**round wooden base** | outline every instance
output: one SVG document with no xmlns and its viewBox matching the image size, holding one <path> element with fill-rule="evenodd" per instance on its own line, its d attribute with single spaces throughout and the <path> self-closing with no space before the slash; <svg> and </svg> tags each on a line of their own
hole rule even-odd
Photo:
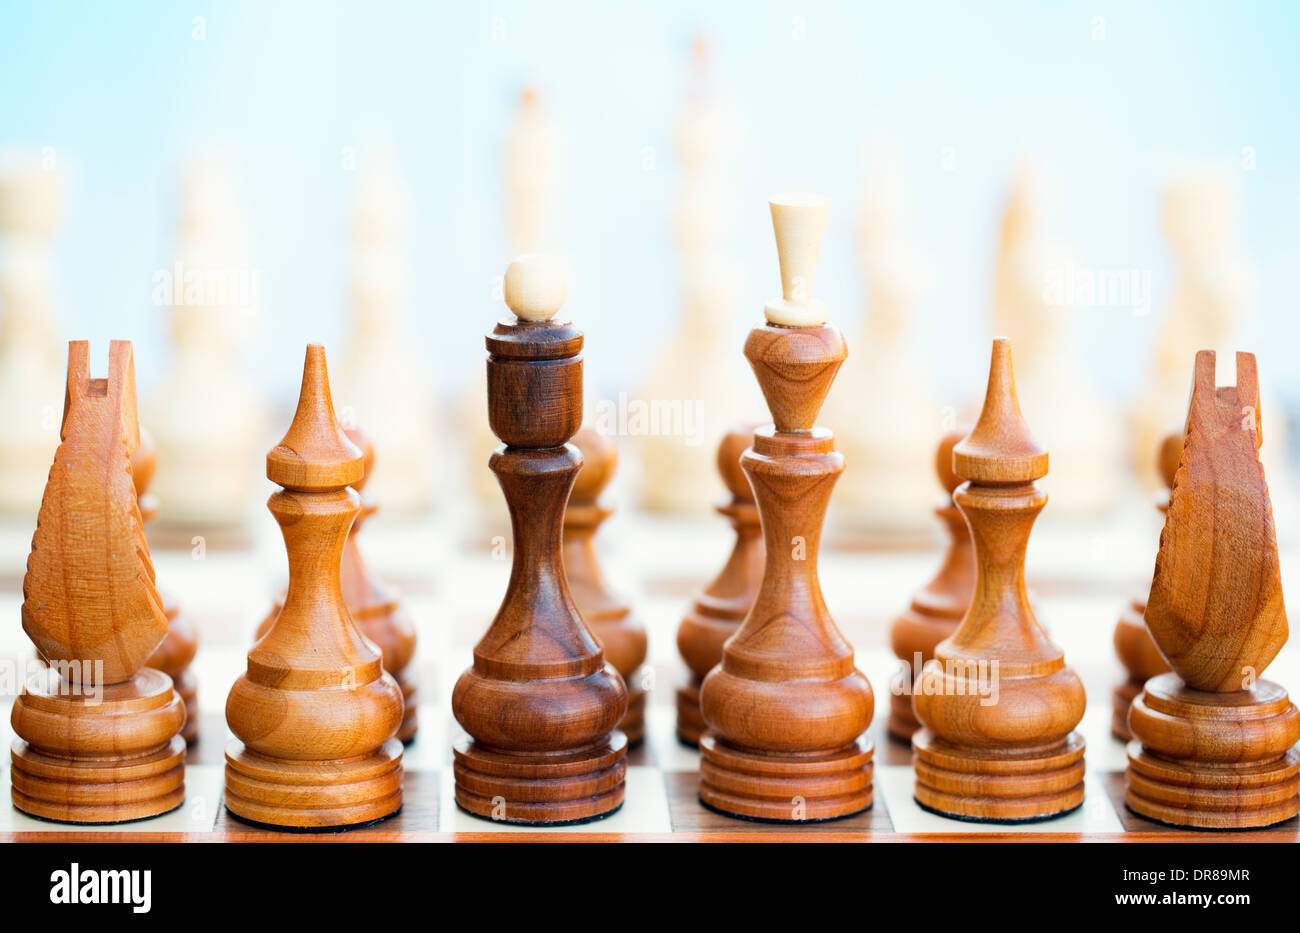
<svg viewBox="0 0 1300 933">
<path fill-rule="evenodd" d="M 145 819 L 173 810 L 183 802 L 185 742 L 179 735 L 185 711 L 166 674 L 146 667 L 126 683 L 105 686 L 100 697 L 69 693 L 69 685 L 48 668 L 30 678 L 14 705 L 11 721 L 19 737 L 11 747 L 12 800 L 18 810 L 43 819 L 79 823 L 111 823 Z"/>
<path fill-rule="evenodd" d="M 645 736 L 645 713 L 647 694 L 643 688 L 628 683 L 628 705 L 627 710 L 618 728 L 626 737 L 629 750 L 643 743 Z"/>
<path fill-rule="evenodd" d="M 418 730 L 418 689 L 413 676 L 404 671 L 393 675 L 403 695 L 403 717 L 395 737 L 403 744 L 408 744 L 413 741 Z"/>
<path fill-rule="evenodd" d="M 560 754 L 512 754 L 485 748 L 464 737 L 454 745 L 455 798 L 458 805 L 471 814 L 496 821 L 527 824 L 583 823 L 605 817 L 622 805 L 625 791 L 627 738 L 621 731 L 614 731 L 607 741 L 586 749 Z"/>
<path fill-rule="evenodd" d="M 1300 749 L 1293 747 L 1300 738 L 1300 714 L 1279 684 L 1259 680 L 1251 689 L 1220 694 L 1193 690 L 1172 673 L 1151 679 L 1133 704 L 1129 721 L 1135 740 L 1128 745 L 1125 803 L 1135 813 L 1170 825 L 1210 829 L 1260 828 L 1282 822 L 1300 813 Z"/>
<path fill-rule="evenodd" d="M 1132 681 L 1125 681 L 1114 688 L 1112 695 L 1112 705 L 1113 709 L 1111 727 L 1112 735 L 1127 742 L 1133 738 L 1128 725 L 1129 710 L 1133 701 L 1142 690 L 1142 683 L 1136 683 Z"/>
<path fill-rule="evenodd" d="M 302 761 L 271 758 L 250 750 L 237 740 L 231 740 L 226 747 L 225 806 L 234 815 L 243 820 L 275 827 L 328 829 L 372 822 L 395 813 L 402 806 L 402 744 L 394 738 L 387 741 L 372 756 L 338 761 Z"/>
<path fill-rule="evenodd" d="M 873 745 L 864 735 L 847 748 L 834 752 L 803 755 L 774 755 L 734 748 L 710 732 L 700 739 L 701 758 L 699 800 L 707 807 L 727 815 L 768 822 L 793 823 L 839 819 L 862 812 L 872 805 Z"/>
<path fill-rule="evenodd" d="M 898 741 L 910 744 L 911 738 L 921 727 L 920 723 L 916 718 L 913 710 L 911 677 L 910 670 L 899 671 L 891 681 L 890 688 L 891 695 L 887 728 L 890 737 Z"/>
<path fill-rule="evenodd" d="M 925 728 L 913 735 L 916 800 L 924 809 L 972 822 L 1023 822 L 1049 819 L 1077 809 L 1084 800 L 1084 739 L 1074 732 L 1056 744 L 1032 748 L 976 749 L 953 745 L 938 738 Z"/>
<path fill-rule="evenodd" d="M 192 673 L 187 669 L 178 674 L 174 679 L 174 686 L 177 693 L 180 697 L 186 710 L 186 720 L 181 732 L 181 736 L 188 745 L 194 744 L 199 739 L 199 714 L 197 698 L 197 681 Z"/>
<path fill-rule="evenodd" d="M 677 688 L 675 696 L 676 702 L 676 735 L 681 742 L 689 747 L 698 747 L 700 739 L 707 727 L 700 709 L 700 681 L 693 677 L 688 683 Z"/>
</svg>

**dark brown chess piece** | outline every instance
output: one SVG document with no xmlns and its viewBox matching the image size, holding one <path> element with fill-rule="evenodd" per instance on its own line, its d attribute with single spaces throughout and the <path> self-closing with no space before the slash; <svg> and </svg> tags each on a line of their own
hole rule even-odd
<svg viewBox="0 0 1300 933">
<path fill-rule="evenodd" d="M 506 822 L 535 823 L 582 822 L 606 816 L 623 804 L 627 739 L 617 728 L 627 709 L 627 692 L 619 673 L 606 661 L 603 648 L 587 628 L 568 589 L 562 558 L 562 526 L 568 498 L 583 459 L 570 440 L 579 429 L 582 415 L 582 333 L 570 324 L 551 321 L 564 302 L 564 271 L 546 257 L 531 255 L 514 260 L 504 278 L 505 299 L 516 319 L 502 320 L 486 338 L 489 422 L 502 443 L 489 459 L 509 507 L 515 547 L 511 575 L 505 597 L 488 631 L 474 649 L 473 665 L 460 676 L 451 698 L 454 715 L 469 736 L 454 745 L 455 798 L 460 807 L 473 814 Z"/>
<path fill-rule="evenodd" d="M 969 530 L 951 495 L 962 481 L 952 470 L 952 449 L 970 432 L 967 426 L 946 433 L 940 443 L 936 455 L 936 471 L 945 491 L 934 511 L 945 527 L 948 544 L 942 565 L 928 584 L 913 595 L 909 608 L 894 621 L 891 630 L 891 648 L 903 665 L 891 683 L 891 702 L 887 728 L 892 737 L 909 743 L 920 725 L 914 714 L 912 702 L 914 681 L 924 663 L 931 658 L 938 643 L 953 633 L 969 607 L 975 584 L 975 561 Z"/>
<path fill-rule="evenodd" d="M 149 667 L 161 670 L 169 675 L 186 708 L 186 721 L 181 734 L 188 745 L 197 742 L 199 722 L 197 699 L 197 681 L 190 668 L 197 651 L 198 641 L 196 631 L 188 618 L 181 613 L 178 603 L 166 589 L 159 585 L 158 590 L 168 622 L 168 634 L 148 661 Z M 143 523 L 147 525 L 158 513 L 159 505 L 157 497 L 147 491 L 157 465 L 156 447 L 149 432 L 141 425 L 140 432 L 140 443 L 132 459 L 134 482 Z"/>
<path fill-rule="evenodd" d="M 721 660 L 723 644 L 740 626 L 752 605 L 761 583 L 764 566 L 764 551 L 759 514 L 749 482 L 740 464 L 740 458 L 760 424 L 749 424 L 729 431 L 719 445 L 717 456 L 718 469 L 730 495 L 729 501 L 717 507 L 717 511 L 729 519 L 737 535 L 731 553 L 717 577 L 697 595 L 678 629 L 677 642 L 680 655 L 687 665 L 687 681 L 676 690 L 676 735 L 685 744 L 696 747 L 706 727 L 699 705 L 699 690 L 705 676 Z"/>
<path fill-rule="evenodd" d="M 765 306 L 766 323 L 751 331 L 744 348 L 775 422 L 756 431 L 740 462 L 753 487 L 765 541 L 765 569 L 759 592 L 741 628 L 725 643 L 720 664 L 706 676 L 701 689 L 701 709 L 709 730 L 701 737 L 700 800 L 707 807 L 729 815 L 758 820 L 792 822 L 834 819 L 861 812 L 872 804 L 872 744 L 864 734 L 874 711 L 871 687 L 854 665 L 852 648 L 837 629 L 823 601 L 817 577 L 817 556 L 824 518 L 834 484 L 845 465 L 830 432 L 814 423 L 847 350 L 841 333 L 825 323 L 824 305 L 808 297 L 829 209 L 826 199 L 807 194 L 773 198 L 771 205 L 785 296 Z"/>
<path fill-rule="evenodd" d="M 994 339 L 986 398 L 974 431 L 953 448 L 953 471 L 967 481 L 956 490 L 953 500 L 966 518 L 975 550 L 977 577 L 971 604 L 956 631 L 938 645 L 915 686 L 914 709 L 923 728 L 913 736 L 916 800 L 923 808 L 970 821 L 1013 822 L 1049 819 L 1080 807 L 1084 797 L 1084 739 L 1075 730 L 1085 711 L 1083 684 L 1037 622 L 1025 589 L 1024 560 L 1032 524 L 1048 499 L 1035 482 L 1047 474 L 1049 454 L 1033 438 L 1022 417 L 1016 395 L 1009 340 Z"/>
<path fill-rule="evenodd" d="M 594 546 L 594 538 L 599 527 L 614 511 L 599 502 L 600 495 L 612 478 L 617 465 L 617 449 L 613 442 L 591 427 L 584 427 L 575 434 L 572 442 L 582 455 L 583 463 L 572 490 L 565 513 L 563 558 L 565 573 L 572 597 L 589 629 L 603 646 L 608 660 L 623 677 L 628 692 L 628 708 L 618 728 L 626 735 L 629 748 L 639 745 L 644 740 L 646 693 L 641 668 L 647 656 L 647 639 L 644 625 L 627 604 L 607 586 Z"/>
<path fill-rule="evenodd" d="M 154 816 L 176 808 L 184 800 L 185 708 L 168 675 L 145 664 L 168 633 L 167 618 L 156 588 L 130 461 L 140 442 L 131 343 L 112 341 L 108 377 L 91 379 L 87 341 L 71 342 L 61 436 L 44 493 L 23 588 L 22 624 L 46 666 L 27 680 L 12 709 L 11 721 L 18 738 L 12 746 L 12 800 L 19 810 L 45 819 L 85 823 L 121 822 Z"/>
<path fill-rule="evenodd" d="M 393 815 L 402 804 L 402 745 L 394 738 L 402 718 L 402 695 L 393 677 L 383 670 L 380 651 L 356 627 L 345 604 L 340 578 L 342 551 L 361 504 L 353 485 L 363 479 L 364 457 L 338 425 L 331 400 L 324 351 L 318 344 L 307 348 L 301 391 L 294 420 L 282 441 L 267 454 L 267 478 L 282 487 L 267 503 L 282 531 L 288 556 L 289 580 L 284 606 L 267 634 L 248 652 L 247 670 L 233 685 L 226 704 L 227 722 L 235 736 L 226 749 L 225 806 L 244 821 L 298 829 L 354 826 Z"/>
<path fill-rule="evenodd" d="M 373 442 L 360 428 L 354 426 L 343 429 L 349 440 L 361 450 L 364 458 L 364 475 L 353 487 L 361 497 L 361 506 L 344 547 L 340 570 L 343 595 L 350 615 L 361 632 L 382 651 L 384 669 L 393 676 L 403 694 L 403 718 L 396 737 L 405 744 L 413 740 L 418 729 L 418 703 L 415 679 L 409 668 L 417 645 L 415 628 L 397 593 L 369 570 L 358 543 L 359 532 L 365 520 L 378 511 L 378 505 L 366 496 L 364 488 L 373 471 L 375 456 Z M 255 638 L 260 639 L 269 631 L 283 605 L 282 595 L 257 629 Z"/>
<path fill-rule="evenodd" d="M 1132 600 L 1116 624 L 1113 640 L 1116 653 L 1127 673 L 1126 680 L 1114 688 L 1112 697 L 1113 709 L 1111 731 L 1118 738 L 1128 741 L 1132 738 L 1128 725 L 1128 714 L 1132 702 L 1140 692 L 1148 679 L 1169 670 L 1168 665 L 1154 643 L 1144 621 L 1148 587 Z M 1160 446 L 1157 465 L 1166 488 L 1156 495 L 1156 506 L 1162 517 L 1168 509 L 1169 493 L 1181 453 L 1183 441 L 1182 432 L 1165 436 Z"/>
<path fill-rule="evenodd" d="M 1262 827 L 1291 819 L 1300 811 L 1300 716 L 1282 686 L 1260 678 L 1288 637 L 1271 501 L 1258 453 L 1261 442 L 1258 375 L 1253 354 L 1236 354 L 1236 386 L 1216 387 L 1215 353 L 1197 353 L 1192 397 L 1145 614 L 1146 626 L 1173 671 L 1150 678 L 1131 706 L 1125 802 L 1130 809 L 1151 819 L 1179 826 L 1215 829 Z"/>
</svg>

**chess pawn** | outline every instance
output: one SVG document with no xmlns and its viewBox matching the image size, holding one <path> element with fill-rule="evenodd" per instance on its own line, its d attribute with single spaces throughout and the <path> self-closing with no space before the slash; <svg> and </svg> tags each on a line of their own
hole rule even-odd
<svg viewBox="0 0 1300 933">
<path fill-rule="evenodd" d="M 817 577 L 817 558 L 823 521 L 834 483 L 845 466 L 830 432 L 814 423 L 848 348 L 837 328 L 825 324 L 825 305 L 808 296 L 829 211 L 827 199 L 803 194 L 778 196 L 770 202 L 785 296 L 765 306 L 766 323 L 752 330 L 743 349 L 766 398 L 774 423 L 758 429 L 741 459 L 761 517 L 766 551 L 763 581 L 741 628 L 725 642 L 720 663 L 705 677 L 700 693 L 701 709 L 709 730 L 701 737 L 700 800 L 705 806 L 729 815 L 765 821 L 796 822 L 835 819 L 866 810 L 872 803 L 872 746 L 864 733 L 872 718 L 873 696 L 867 680 L 854 666 L 852 648 L 838 631 L 824 603 Z"/>
<path fill-rule="evenodd" d="M 1084 685 L 1037 622 L 1025 589 L 1024 559 L 1032 524 L 1048 499 L 1035 482 L 1047 474 L 1048 454 L 1030 435 L 1017 400 L 1009 339 L 995 338 L 986 396 L 975 430 L 953 448 L 953 472 L 966 480 L 954 493 L 954 501 L 966 519 L 974 545 L 977 573 L 972 601 L 955 633 L 938 644 L 917 682 L 913 708 L 922 727 L 913 737 L 916 800 L 923 808 L 960 819 L 983 822 L 1018 822 L 1052 818 L 1080 807 L 1084 797 L 1084 739 L 1075 730 L 1085 711 Z"/>
<path fill-rule="evenodd" d="M 965 520 L 953 500 L 953 494 L 962 481 L 952 470 L 953 447 L 969 433 L 969 428 L 963 427 L 945 434 L 939 445 L 935 461 L 936 471 L 945 491 L 934 511 L 944 526 L 948 539 L 948 546 L 942 565 L 928 584 L 913 595 L 909 608 L 894 621 L 891 630 L 891 648 L 903 665 L 891 683 L 891 702 L 887 728 L 892 737 L 908 742 L 920 726 L 912 707 L 913 686 L 922 666 L 933 657 L 936 645 L 953 633 L 970 605 L 975 583 L 974 547 Z"/>
<path fill-rule="evenodd" d="M 683 743 L 696 747 L 706 727 L 700 708 L 700 688 L 705 676 L 722 658 L 723 644 L 740 626 L 752 606 L 763 576 L 765 556 L 759 514 L 749 482 L 741 466 L 740 458 L 760 424 L 751 424 L 728 431 L 717 450 L 717 468 L 730 495 L 727 502 L 716 507 L 718 512 L 729 519 L 736 535 L 731 553 L 717 577 L 697 595 L 678 628 L 677 643 L 680 655 L 687 665 L 687 681 L 676 690 L 676 734 Z"/>
<path fill-rule="evenodd" d="M 1150 634 L 1172 670 L 1148 680 L 1130 708 L 1125 803 L 1132 811 L 1163 823 L 1197 828 L 1232 829 L 1268 826 L 1295 817 L 1300 810 L 1300 714 L 1280 685 L 1260 678 L 1288 637 L 1271 503 L 1258 451 L 1261 443 L 1258 375 L 1253 354 L 1237 353 L 1236 386 L 1216 387 L 1215 352 L 1197 353 L 1192 397 L 1144 618 Z"/>
<path fill-rule="evenodd" d="M 1113 710 L 1111 729 L 1113 735 L 1125 741 L 1133 739 L 1128 724 L 1128 714 L 1132 702 L 1140 692 L 1148 679 L 1169 670 L 1169 666 L 1154 643 L 1144 621 L 1147 594 L 1145 590 L 1132 600 L 1117 622 L 1113 638 L 1115 650 L 1128 675 L 1126 680 L 1114 688 L 1112 696 Z M 1183 437 L 1180 432 L 1167 435 L 1161 443 L 1157 464 L 1165 484 L 1165 491 L 1157 495 L 1156 506 L 1162 516 L 1167 512 L 1169 497 L 1182 448 Z"/>
<path fill-rule="evenodd" d="M 22 624 L 46 666 L 29 678 L 12 708 L 11 721 L 18 738 L 12 748 L 12 800 L 18 810 L 44 819 L 82 823 L 120 822 L 155 816 L 178 807 L 184 799 L 184 706 L 167 674 L 144 665 L 167 634 L 168 624 L 157 590 L 132 475 L 131 456 L 140 444 L 131 343 L 112 341 L 108 378 L 90 378 L 88 342 L 70 342 L 62 433 L 42 502 L 23 589 Z"/>
<path fill-rule="evenodd" d="M 404 743 L 412 742 L 418 730 L 418 712 L 417 689 L 414 675 L 409 669 L 416 647 L 416 630 L 397 593 L 369 571 L 358 544 L 358 534 L 365 520 L 379 510 L 377 505 L 363 492 L 373 471 L 375 455 L 374 446 L 369 437 L 357 427 L 344 428 L 345 435 L 364 455 L 364 472 L 362 478 L 351 486 L 361 497 L 361 505 L 344 546 L 340 570 L 341 589 L 349 614 L 361 633 L 381 650 L 384 670 L 393 676 L 403 694 L 403 718 L 396 737 Z M 255 639 L 260 639 L 268 633 L 283 607 L 283 595 L 257 628 Z"/>
<path fill-rule="evenodd" d="M 614 511 L 600 504 L 599 497 L 612 478 L 617 465 L 618 452 L 613 442 L 593 428 L 584 426 L 571 440 L 584 459 L 565 511 L 563 563 L 571 594 L 587 626 L 603 647 L 607 658 L 624 679 L 628 697 L 627 711 L 618 728 L 625 734 L 629 748 L 639 745 L 644 740 L 646 691 L 642 683 L 641 667 L 647 656 L 647 638 L 644 625 L 627 604 L 608 589 L 594 546 L 594 538 L 601 525 Z"/>
<path fill-rule="evenodd" d="M 198 645 L 197 633 L 189 619 L 181 613 L 176 601 L 163 587 L 157 587 L 168 625 L 168 633 L 146 664 L 169 675 L 186 708 L 186 721 L 181 734 L 188 745 L 198 740 L 197 681 L 190 668 L 196 654 Z M 147 524 L 158 514 L 159 499 L 148 491 L 157 464 L 157 453 L 152 436 L 142 426 L 139 431 L 140 443 L 131 459 L 134 483 L 143 524 Z"/>
<path fill-rule="evenodd" d="M 517 258 L 505 273 L 504 295 L 515 319 L 501 321 L 486 338 L 488 410 L 492 431 L 502 442 L 489 461 L 508 504 L 514 536 L 513 566 L 507 591 L 490 628 L 475 647 L 473 664 L 458 679 L 452 697 L 453 714 L 469 736 L 454 745 L 455 800 L 466 812 L 500 821 L 536 824 L 589 821 L 608 815 L 623 804 L 627 738 L 615 729 L 627 710 L 627 692 L 619 673 L 606 662 L 604 650 L 585 624 L 568 588 L 562 555 L 562 528 L 566 504 L 583 459 L 570 441 L 582 421 L 582 333 L 568 322 L 552 322 L 566 297 L 565 273 L 554 261 L 536 254 Z"/>
<path fill-rule="evenodd" d="M 283 534 L 289 562 L 289 582 L 284 605 L 268 633 L 249 650 L 247 669 L 230 690 L 226 706 L 227 721 L 235 737 L 226 748 L 225 805 L 234 816 L 253 823 L 300 829 L 353 826 L 393 815 L 402 804 L 402 745 L 394 738 L 403 717 L 402 694 L 395 680 L 383 670 L 380 650 L 360 633 L 347 610 L 340 579 L 341 558 L 351 525 L 360 509 L 360 496 L 352 486 L 363 479 L 364 456 L 339 427 L 331 401 L 324 349 L 317 344 L 307 348 L 301 391 L 293 422 L 282 441 L 266 455 L 266 477 L 282 487 L 267 503 Z"/>
</svg>

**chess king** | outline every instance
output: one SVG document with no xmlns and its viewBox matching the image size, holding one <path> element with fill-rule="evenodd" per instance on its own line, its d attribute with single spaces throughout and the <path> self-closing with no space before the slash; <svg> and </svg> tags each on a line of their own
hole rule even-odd
<svg viewBox="0 0 1300 933">
<path fill-rule="evenodd" d="M 1215 352 L 1201 350 L 1196 357 L 1192 396 L 1144 618 L 1152 638 L 1173 671 L 1150 678 L 1131 706 L 1128 724 L 1134 740 L 1129 743 L 1125 801 L 1130 809 L 1151 819 L 1178 826 L 1217 829 L 1264 827 L 1289 819 L 1300 811 L 1300 715 L 1281 685 L 1259 678 L 1288 638 L 1272 508 L 1258 452 L 1261 445 L 1259 386 L 1255 357 L 1248 353 L 1237 353 L 1235 386 L 1216 387 Z"/>
<path fill-rule="evenodd" d="M 23 588 L 22 624 L 47 666 L 31 677 L 14 704 L 10 720 L 19 739 L 12 745 L 12 799 L 17 809 L 45 819 L 82 823 L 121 822 L 155 816 L 178 807 L 184 799 L 185 707 L 167 674 L 145 666 L 168 632 L 168 621 L 157 589 L 134 482 L 132 460 L 140 441 L 131 343 L 112 341 L 108 377 L 91 378 L 87 341 L 70 342 L 61 438 L 44 493 Z"/>
<path fill-rule="evenodd" d="M 868 680 L 855 668 L 852 648 L 838 630 L 825 605 L 817 576 L 817 557 L 824 516 L 835 481 L 845 467 L 830 432 L 814 423 L 848 348 L 838 329 L 825 323 L 825 305 L 808 295 L 829 212 L 829 201 L 816 195 L 797 194 L 775 197 L 770 203 L 784 293 L 765 307 L 766 322 L 751 331 L 744 348 L 768 404 L 774 423 L 758 428 L 740 463 L 752 486 L 762 524 L 766 557 L 762 581 L 752 607 L 738 631 L 725 643 L 720 663 L 705 677 L 700 692 L 701 713 L 708 729 L 701 739 L 700 801 L 707 807 L 732 816 L 782 823 L 837 819 L 863 811 L 872 805 L 872 743 L 864 734 L 872 718 L 874 699 Z"/>
</svg>

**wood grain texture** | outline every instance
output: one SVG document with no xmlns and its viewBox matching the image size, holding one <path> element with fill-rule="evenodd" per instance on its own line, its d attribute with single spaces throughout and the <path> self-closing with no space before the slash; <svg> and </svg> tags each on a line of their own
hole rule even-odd
<svg viewBox="0 0 1300 933">
<path fill-rule="evenodd" d="M 968 609 L 975 586 L 975 561 L 971 537 L 964 518 L 952 498 L 962 479 L 952 470 L 952 452 L 955 445 L 971 432 L 968 426 L 949 431 L 941 440 L 936 451 L 936 472 L 945 491 L 934 511 L 946 530 L 947 545 L 943 561 L 935 576 L 920 590 L 915 593 L 907 610 L 892 623 L 890 634 L 891 648 L 903 666 L 891 682 L 890 710 L 887 725 L 889 736 L 907 743 L 920 726 L 912 708 L 913 685 L 924 663 L 932 658 L 937 644 L 953 633 Z"/>
<path fill-rule="evenodd" d="M 1173 671 L 1150 679 L 1131 706 L 1125 804 L 1139 814 L 1168 824 L 1218 829 L 1268 826 L 1294 817 L 1300 810 L 1300 715 L 1281 686 L 1259 678 L 1287 639 L 1287 629 L 1271 503 L 1258 453 L 1261 443 L 1258 374 L 1253 354 L 1237 353 L 1237 385 L 1216 387 L 1215 353 L 1201 350 L 1196 357 L 1192 396 L 1145 616 L 1146 627 Z"/>
<path fill-rule="evenodd" d="M 584 459 L 566 507 L 563 530 L 563 564 L 571 595 L 589 629 L 604 649 L 608 660 L 622 676 L 628 692 L 628 708 L 618 728 L 626 735 L 629 748 L 638 746 L 644 741 L 646 692 L 641 668 L 647 657 L 647 639 L 645 625 L 628 604 L 608 586 L 595 549 L 595 536 L 600 526 L 614 511 L 600 502 L 601 494 L 612 479 L 617 466 L 618 452 L 615 443 L 591 427 L 583 427 L 571 441 Z"/>
<path fill-rule="evenodd" d="M 344 546 L 340 568 L 341 589 L 349 614 L 361 633 L 380 649 L 384 670 L 393 676 L 403 695 L 403 718 L 396 737 L 403 743 L 412 742 L 418 730 L 418 691 L 414 673 L 410 667 L 416 648 L 415 626 L 396 591 L 369 570 L 357 538 L 365 520 L 377 512 L 379 507 L 363 490 L 372 472 L 375 458 L 374 446 L 368 435 L 358 426 L 344 427 L 344 433 L 362 452 L 364 460 L 364 476 L 351 487 L 361 496 L 361 505 Z M 283 607 L 283 593 L 255 631 L 255 640 L 262 638 L 270 629 Z"/>
<path fill-rule="evenodd" d="M 50 820 L 104 823 L 149 818 L 179 806 L 184 797 L 184 742 L 180 735 L 186 711 L 167 674 L 143 666 L 167 634 L 167 620 L 157 591 L 132 471 L 132 457 L 140 444 L 131 343 L 112 341 L 108 377 L 91 378 L 88 343 L 71 342 L 61 437 L 42 502 L 24 583 L 23 626 L 48 667 L 28 679 L 10 714 L 17 738 L 12 747 L 12 799 L 18 809 Z"/>
<path fill-rule="evenodd" d="M 1126 680 L 1115 687 L 1112 694 L 1112 718 L 1111 731 L 1114 736 L 1128 742 L 1132 737 L 1128 724 L 1128 714 L 1131 705 L 1148 679 L 1169 670 L 1168 664 L 1156 646 L 1144 621 L 1148 588 L 1131 601 L 1118 620 L 1112 637 L 1116 653 L 1127 674 Z M 1173 484 L 1181 453 L 1183 436 L 1180 431 L 1162 438 L 1157 458 L 1159 471 L 1166 488 L 1156 495 L 1156 507 L 1162 516 L 1168 511 L 1169 491 Z"/>
<path fill-rule="evenodd" d="M 739 628 L 752 606 L 763 576 L 765 555 L 759 514 L 748 479 L 740 465 L 740 458 L 760 424 L 748 424 L 729 431 L 719 445 L 717 456 L 718 468 L 730 498 L 716 510 L 728 518 L 735 532 L 734 545 L 721 571 L 695 598 L 678 628 L 677 641 L 679 652 L 687 667 L 686 681 L 676 689 L 676 734 L 683 743 L 696 747 L 706 727 L 700 708 L 700 690 L 704 677 L 721 660 L 723 644 Z"/>
<path fill-rule="evenodd" d="M 267 455 L 267 477 L 282 487 L 267 503 L 281 529 L 288 555 L 289 581 L 284 606 L 268 632 L 249 650 L 247 668 L 231 689 L 226 704 L 227 723 L 237 738 L 226 747 L 226 808 L 235 816 L 255 823 L 296 828 L 344 827 L 379 820 L 396 812 L 402 804 L 402 745 L 394 738 L 403 716 L 402 694 L 395 680 L 383 670 L 380 651 L 358 630 L 347 609 L 340 578 L 342 552 L 361 501 L 353 487 L 364 476 L 364 457 L 338 424 L 331 401 L 324 349 L 317 344 L 307 348 L 301 392 L 293 423 L 282 441 Z"/>
<path fill-rule="evenodd" d="M 568 498 L 582 465 L 582 456 L 569 440 L 580 428 L 582 408 L 582 333 L 568 323 L 552 322 L 563 296 L 550 265 L 530 256 L 511 264 L 507 294 L 517 319 L 500 323 L 486 339 L 489 422 L 502 444 L 489 459 L 509 507 L 514 541 L 513 566 L 505 597 L 489 629 L 475 647 L 473 664 L 457 681 L 452 696 L 452 712 L 469 737 L 454 746 L 455 799 L 460 807 L 475 815 L 508 822 L 533 823 L 581 822 L 604 817 L 623 804 L 627 740 L 617 727 L 627 711 L 627 690 L 619 673 L 606 661 L 605 651 L 584 622 L 570 592 L 563 563 L 562 527 Z"/>
<path fill-rule="evenodd" d="M 1022 417 L 1016 395 L 1009 340 L 995 338 L 984 406 L 974 431 L 953 448 L 953 470 L 967 480 L 954 494 L 954 501 L 966 519 L 975 549 L 977 578 L 970 606 L 957 630 L 935 648 L 935 657 L 924 666 L 914 699 L 915 713 L 924 727 L 913 736 L 916 799 L 923 807 L 965 820 L 1002 822 L 1045 819 L 1077 809 L 1084 799 L 1084 739 L 1074 730 L 1083 716 L 1085 701 L 1083 684 L 1037 622 L 1025 589 L 1024 559 L 1032 524 L 1048 499 L 1035 482 L 1047 473 L 1048 454 L 1034 439 Z"/>
</svg>

